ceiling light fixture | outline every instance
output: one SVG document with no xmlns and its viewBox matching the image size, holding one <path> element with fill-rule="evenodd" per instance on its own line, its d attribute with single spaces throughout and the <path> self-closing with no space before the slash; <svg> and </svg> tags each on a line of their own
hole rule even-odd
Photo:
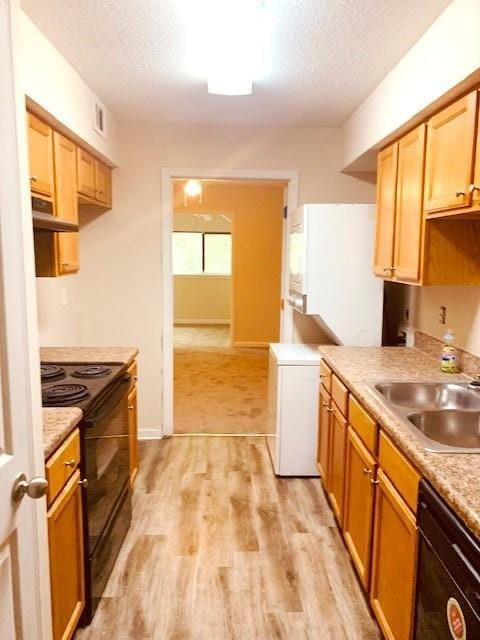
<svg viewBox="0 0 480 640">
<path fill-rule="evenodd" d="M 248 95 L 252 93 L 254 81 L 266 74 L 269 62 L 270 54 L 271 21 L 266 0 L 193 0 L 189 11 L 191 27 L 190 32 L 190 59 L 198 71 L 207 81 L 208 93 L 226 95 Z"/>
<path fill-rule="evenodd" d="M 184 206 L 187 206 L 188 202 L 188 197 L 199 197 L 199 202 L 202 203 L 202 183 L 198 180 L 190 179 L 185 182 L 184 187 Z"/>
</svg>

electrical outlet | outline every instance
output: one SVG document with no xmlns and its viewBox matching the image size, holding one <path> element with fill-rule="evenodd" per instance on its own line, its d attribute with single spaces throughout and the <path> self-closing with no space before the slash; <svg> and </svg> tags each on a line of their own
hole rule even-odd
<svg viewBox="0 0 480 640">
<path fill-rule="evenodd" d="M 440 306 L 439 321 L 442 325 L 445 325 L 446 323 L 447 314 L 447 310 L 446 306 L 442 306 L 444 305 Z"/>
</svg>

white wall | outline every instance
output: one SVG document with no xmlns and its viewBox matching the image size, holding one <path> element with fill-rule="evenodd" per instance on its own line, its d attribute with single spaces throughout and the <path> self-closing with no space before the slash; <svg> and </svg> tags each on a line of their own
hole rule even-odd
<svg viewBox="0 0 480 640">
<path fill-rule="evenodd" d="M 107 127 L 107 139 L 104 138 L 94 130 L 94 102 L 99 99 L 73 68 L 62 56 L 25 13 L 21 11 L 20 16 L 20 45 L 16 54 L 20 57 L 19 66 L 21 74 L 22 91 L 58 121 L 107 159 L 115 163 L 117 159 L 116 134 L 117 125 L 113 113 L 107 108 L 105 112 Z"/>
<path fill-rule="evenodd" d="M 375 156 L 362 157 L 386 138 L 470 75 L 478 72 L 480 67 L 480 45 L 479 40 L 480 0 L 454 0 L 417 42 L 359 107 L 343 126 L 344 144 L 342 166 L 359 170 L 375 168 L 367 161 Z"/>
<path fill-rule="evenodd" d="M 275 169 L 296 170 L 300 172 L 300 202 L 373 202 L 374 190 L 372 185 L 340 173 L 340 131 L 334 128 L 240 127 L 125 127 L 120 130 L 120 152 L 119 169 L 114 171 L 113 188 L 114 210 L 83 227 L 81 234 L 81 264 L 79 294 L 81 302 L 79 313 L 80 340 L 84 343 L 113 343 L 138 345 L 140 349 L 140 374 L 139 379 L 140 425 L 143 430 L 159 428 L 161 421 L 162 330 L 161 323 L 161 167 L 243 169 Z M 97 311 L 97 322 L 90 322 L 88 310 L 94 307 Z"/>
</svg>

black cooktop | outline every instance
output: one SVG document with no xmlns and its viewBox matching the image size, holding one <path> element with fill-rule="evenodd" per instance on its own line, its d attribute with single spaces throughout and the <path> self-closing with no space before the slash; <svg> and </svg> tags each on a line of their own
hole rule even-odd
<svg viewBox="0 0 480 640">
<path fill-rule="evenodd" d="M 42 406 L 61 407 L 76 406 L 85 411 L 93 402 L 101 397 L 108 389 L 126 370 L 126 365 L 122 363 L 41 363 Z"/>
</svg>

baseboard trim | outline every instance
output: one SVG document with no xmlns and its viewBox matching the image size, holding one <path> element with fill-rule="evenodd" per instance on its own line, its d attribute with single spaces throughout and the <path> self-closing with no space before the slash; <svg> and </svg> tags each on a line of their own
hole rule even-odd
<svg viewBox="0 0 480 640">
<path fill-rule="evenodd" d="M 268 348 L 270 343 L 268 342 L 254 342 L 240 341 L 236 341 L 232 343 L 232 346 L 237 347 L 243 347 L 262 348 Z"/>
<path fill-rule="evenodd" d="M 270 434 L 260 433 L 224 433 L 203 433 L 195 432 L 193 433 L 175 433 L 170 437 L 260 437 L 265 438 Z"/>
<path fill-rule="evenodd" d="M 174 319 L 174 326 L 177 325 L 223 325 L 230 326 L 230 320 L 228 319 Z"/>
<path fill-rule="evenodd" d="M 153 440 L 162 439 L 163 435 L 161 428 L 157 428 L 155 429 L 140 429 L 138 432 L 138 440 Z"/>
</svg>

